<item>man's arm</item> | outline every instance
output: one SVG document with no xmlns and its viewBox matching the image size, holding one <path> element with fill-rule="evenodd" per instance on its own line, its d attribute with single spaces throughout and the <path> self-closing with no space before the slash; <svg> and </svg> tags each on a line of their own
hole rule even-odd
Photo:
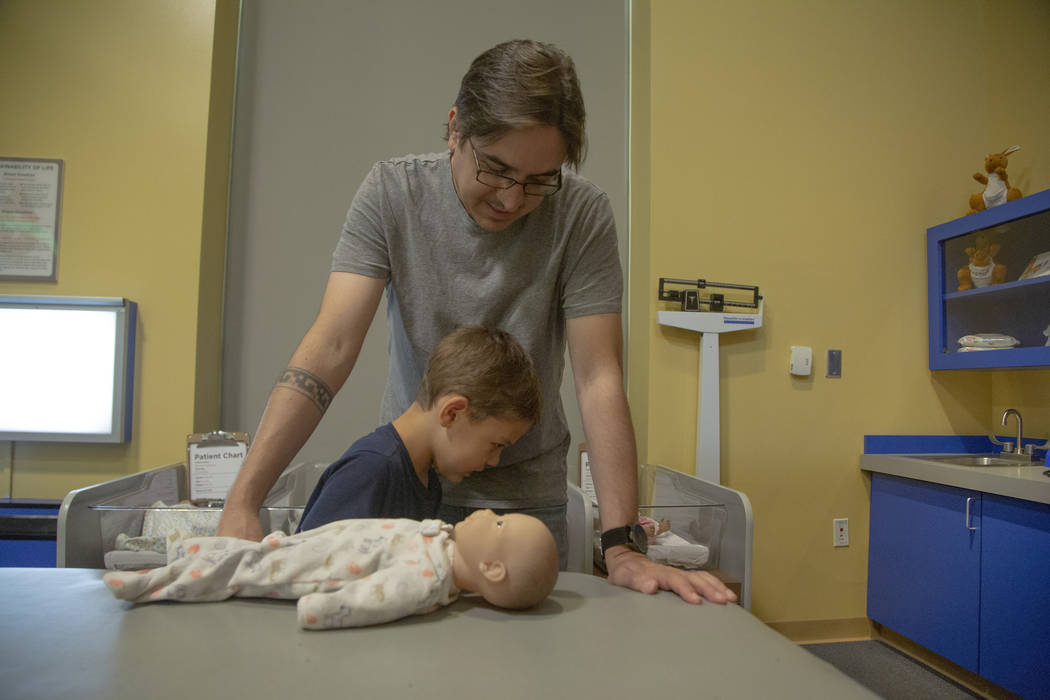
<svg viewBox="0 0 1050 700">
<path fill-rule="evenodd" d="M 638 519 L 637 484 L 637 458 L 633 427 L 623 386 L 621 320 L 620 314 L 603 314 L 569 319 L 566 324 L 570 359 L 598 497 L 602 531 L 634 522 Z M 688 602 L 699 603 L 702 596 L 716 603 L 735 601 L 735 595 L 710 573 L 685 571 L 653 562 L 643 555 L 624 546 L 611 547 L 605 560 L 610 582 L 646 593 L 654 593 L 661 589 L 672 590 Z"/>
<path fill-rule="evenodd" d="M 379 303 L 386 280 L 343 272 L 331 272 L 318 316 L 296 350 L 273 390 L 244 463 L 228 495 L 218 529 L 218 535 L 258 540 L 263 536 L 258 518 L 258 511 L 272 486 L 315 429 L 332 399 L 351 372 Z"/>
</svg>

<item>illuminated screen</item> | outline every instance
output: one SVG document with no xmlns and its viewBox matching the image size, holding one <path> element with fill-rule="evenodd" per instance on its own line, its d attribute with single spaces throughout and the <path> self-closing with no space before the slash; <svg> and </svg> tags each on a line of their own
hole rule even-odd
<svg viewBox="0 0 1050 700">
<path fill-rule="evenodd" d="M 0 440 L 83 442 L 121 442 L 130 439 L 135 304 L 121 299 L 38 297 L 0 297 L 0 369 L 4 377 L 4 386 L 0 396 Z"/>
</svg>

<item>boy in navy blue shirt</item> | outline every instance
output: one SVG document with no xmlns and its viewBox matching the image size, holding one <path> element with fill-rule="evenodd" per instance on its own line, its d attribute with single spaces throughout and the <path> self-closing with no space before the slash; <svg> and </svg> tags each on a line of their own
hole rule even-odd
<svg viewBox="0 0 1050 700">
<path fill-rule="evenodd" d="M 306 506 L 297 531 L 309 530 L 336 520 L 352 518 L 407 518 L 419 520 L 435 518 L 442 499 L 438 474 L 456 484 L 474 471 L 498 464 L 502 450 L 517 440 L 539 421 L 541 399 L 539 382 L 528 354 L 511 335 L 498 329 L 463 326 L 445 337 L 432 353 L 414 402 L 400 417 L 353 443 L 345 453 L 323 473 Z"/>
</svg>

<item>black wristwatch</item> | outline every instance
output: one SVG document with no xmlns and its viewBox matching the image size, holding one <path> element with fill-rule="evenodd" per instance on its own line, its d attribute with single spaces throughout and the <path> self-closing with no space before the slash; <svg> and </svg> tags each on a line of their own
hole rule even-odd
<svg viewBox="0 0 1050 700">
<path fill-rule="evenodd" d="M 601 548 L 603 557 L 609 548 L 620 545 L 624 545 L 633 550 L 645 554 L 648 546 L 648 536 L 642 525 L 636 523 L 614 528 L 602 533 L 600 539 Z"/>
</svg>

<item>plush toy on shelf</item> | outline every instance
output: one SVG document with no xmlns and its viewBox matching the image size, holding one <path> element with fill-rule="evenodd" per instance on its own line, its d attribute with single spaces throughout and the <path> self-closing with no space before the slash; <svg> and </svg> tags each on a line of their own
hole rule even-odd
<svg viewBox="0 0 1050 700">
<path fill-rule="evenodd" d="M 984 168 L 987 175 L 980 172 L 974 173 L 973 178 L 985 186 L 983 192 L 971 195 L 969 201 L 971 209 L 970 214 L 998 205 L 1021 198 L 1023 194 L 1017 189 L 1009 185 L 1006 169 L 1008 162 L 1007 155 L 1019 150 L 1020 146 L 1015 145 L 1007 148 L 999 153 L 988 154 L 984 162 Z"/>
<path fill-rule="evenodd" d="M 998 243 L 992 243 L 985 232 L 977 232 L 974 246 L 964 249 L 969 258 L 969 264 L 959 269 L 957 275 L 959 284 L 957 290 L 962 291 L 1001 283 L 1005 280 L 1006 272 L 1005 265 L 994 262 L 994 256 L 998 254 L 1000 247 Z"/>
</svg>

